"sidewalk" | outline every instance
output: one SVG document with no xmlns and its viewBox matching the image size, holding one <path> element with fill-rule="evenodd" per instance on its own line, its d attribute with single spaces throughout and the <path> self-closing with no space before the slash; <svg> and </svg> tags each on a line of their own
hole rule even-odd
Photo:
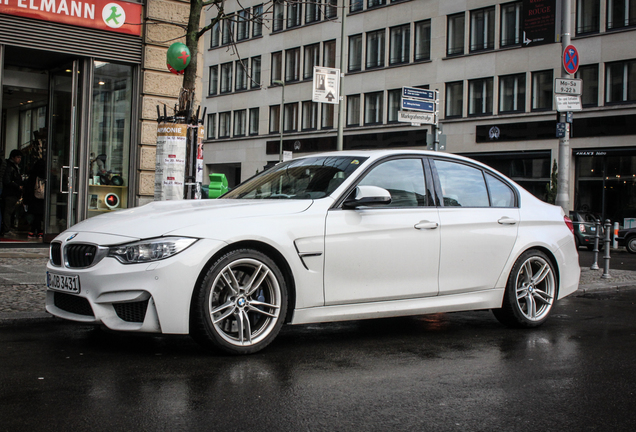
<svg viewBox="0 0 636 432">
<path fill-rule="evenodd" d="M 35 248 L 0 248 L 0 324 L 4 324 L 25 319 L 54 319 L 44 310 L 45 300 L 45 285 L 46 265 L 48 258 L 48 248 L 44 247 Z M 622 288 L 636 287 L 636 271 L 609 269 L 610 279 L 601 279 L 602 270 L 593 270 L 583 267 L 581 271 L 581 277 L 579 289 L 575 295 L 601 291 L 610 291 Z"/>
</svg>

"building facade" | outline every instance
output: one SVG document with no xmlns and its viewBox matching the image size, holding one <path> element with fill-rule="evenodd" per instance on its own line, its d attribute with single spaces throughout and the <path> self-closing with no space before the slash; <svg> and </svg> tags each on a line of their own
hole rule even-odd
<svg viewBox="0 0 636 432">
<path fill-rule="evenodd" d="M 227 1 L 224 10 L 230 17 L 206 35 L 203 104 L 207 109 L 207 137 L 203 154 L 207 172 L 224 173 L 232 186 L 279 160 L 280 116 L 283 115 L 283 149 L 297 155 L 337 149 L 338 105 L 312 103 L 313 66 L 341 67 L 341 16 L 347 14 L 344 29 L 345 60 L 343 70 L 344 149 L 399 148 L 426 148 L 431 126 L 397 122 L 402 86 L 417 87 L 440 91 L 439 114 L 447 151 L 470 156 L 498 169 L 544 200 L 554 164 L 558 159 L 557 116 L 553 92 L 555 78 L 561 77 L 562 47 L 559 41 L 562 1 L 426 0 L 351 0 L 343 9 L 341 1 L 293 2 Z M 590 211 L 619 222 L 636 216 L 636 43 L 636 3 L 625 0 L 571 0 L 572 43 L 580 52 L 580 66 L 575 78 L 582 78 L 582 111 L 574 113 L 570 146 L 570 209 Z M 543 22 L 552 20 L 540 39 L 531 39 L 528 13 L 542 15 Z M 207 22 L 217 14 L 211 10 Z M 528 11 L 540 5 L 541 11 Z"/>
</svg>

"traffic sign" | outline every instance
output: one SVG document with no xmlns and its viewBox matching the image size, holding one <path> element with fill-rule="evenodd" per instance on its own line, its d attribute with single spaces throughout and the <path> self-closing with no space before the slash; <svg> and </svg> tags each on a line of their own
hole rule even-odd
<svg viewBox="0 0 636 432">
<path fill-rule="evenodd" d="M 578 111 L 582 111 L 581 97 L 579 96 L 555 95 L 555 100 L 558 113 L 559 112 Z"/>
<path fill-rule="evenodd" d="M 336 68 L 328 68 L 315 66 L 314 71 L 313 86 L 312 101 L 326 103 L 335 104 L 339 103 L 340 70 Z"/>
<path fill-rule="evenodd" d="M 415 112 L 403 111 L 398 111 L 398 122 L 403 122 L 410 123 L 414 125 L 429 124 L 436 124 L 435 117 L 436 117 L 434 113 Z"/>
<path fill-rule="evenodd" d="M 580 62 L 579 54 L 576 48 L 572 45 L 568 45 L 565 49 L 563 53 L 563 64 L 565 71 L 569 74 L 575 74 L 578 70 Z"/>
<path fill-rule="evenodd" d="M 418 111 L 425 112 L 435 112 L 435 105 L 436 105 L 434 101 L 430 102 L 422 100 L 412 99 L 408 99 L 402 98 L 401 103 L 401 109 Z"/>
<path fill-rule="evenodd" d="M 560 78 L 555 78 L 554 89 L 554 93 L 559 94 L 565 94 L 574 96 L 578 96 L 582 94 L 582 79 Z"/>
<path fill-rule="evenodd" d="M 563 138 L 565 137 L 567 128 L 567 124 L 566 123 L 559 122 L 556 126 L 556 137 L 559 138 Z"/>
<path fill-rule="evenodd" d="M 402 87 L 402 98 L 414 99 L 435 100 L 437 99 L 436 95 L 436 91 L 432 90 L 423 89 L 408 87 Z"/>
</svg>

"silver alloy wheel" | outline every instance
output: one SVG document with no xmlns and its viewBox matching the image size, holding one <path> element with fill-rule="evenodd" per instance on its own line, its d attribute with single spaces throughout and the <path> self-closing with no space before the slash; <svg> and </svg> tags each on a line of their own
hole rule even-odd
<svg viewBox="0 0 636 432">
<path fill-rule="evenodd" d="M 636 253 L 636 236 L 632 236 L 634 237 L 630 237 L 627 241 L 626 248 L 630 253 Z"/>
<path fill-rule="evenodd" d="M 265 264 L 259 260 L 252 258 L 242 258 L 230 262 L 218 274 L 212 284 L 209 297 L 209 310 L 211 321 L 218 335 L 230 344 L 235 346 L 248 347 L 257 344 L 267 337 L 276 326 L 281 310 L 282 297 L 279 283 L 272 270 Z"/>
<path fill-rule="evenodd" d="M 549 313 L 553 305 L 556 288 L 554 273 L 549 263 L 543 257 L 534 255 L 528 258 L 521 266 L 516 276 L 516 299 L 519 310 L 528 321 L 538 322 L 545 318 Z"/>
</svg>

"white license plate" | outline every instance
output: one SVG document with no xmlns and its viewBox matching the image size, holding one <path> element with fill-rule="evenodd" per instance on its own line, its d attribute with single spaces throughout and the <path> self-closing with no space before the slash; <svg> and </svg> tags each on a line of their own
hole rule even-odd
<svg viewBox="0 0 636 432">
<path fill-rule="evenodd" d="M 68 292 L 76 294 L 80 293 L 80 285 L 79 276 L 58 275 L 58 274 L 47 272 L 47 287 L 51 289 L 56 290 Z"/>
</svg>

